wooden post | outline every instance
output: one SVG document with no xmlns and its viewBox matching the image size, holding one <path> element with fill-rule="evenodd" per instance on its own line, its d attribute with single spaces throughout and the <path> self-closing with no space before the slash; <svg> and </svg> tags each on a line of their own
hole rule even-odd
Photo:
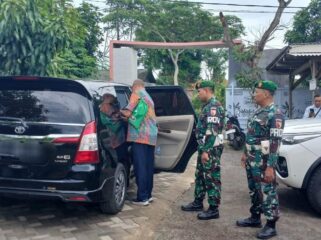
<svg viewBox="0 0 321 240">
<path fill-rule="evenodd" d="M 315 59 L 310 60 L 312 61 L 312 67 L 311 71 L 312 79 L 310 80 L 315 81 L 317 82 L 316 76 L 317 74 L 316 63 Z M 312 104 L 314 100 L 314 95 L 316 94 L 318 87 L 317 88 L 318 84 L 316 82 L 316 88 L 315 88 L 313 92 L 312 90 Z"/>
<path fill-rule="evenodd" d="M 289 77 L 289 118 L 292 119 L 293 114 L 292 110 L 293 102 L 293 97 L 292 93 L 294 89 L 293 90 L 294 78 L 295 77 L 292 72 L 290 72 Z"/>
</svg>

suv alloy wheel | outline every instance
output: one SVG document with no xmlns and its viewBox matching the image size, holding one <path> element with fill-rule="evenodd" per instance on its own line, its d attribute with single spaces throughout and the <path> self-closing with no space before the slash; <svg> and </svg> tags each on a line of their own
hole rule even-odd
<svg viewBox="0 0 321 240">
<path fill-rule="evenodd" d="M 125 201 L 125 197 L 127 190 L 127 175 L 126 170 L 123 164 L 119 162 L 115 171 L 113 180 L 108 182 L 104 185 L 102 193 L 104 201 L 100 203 L 100 208 L 103 213 L 114 214 L 118 213 L 123 207 Z"/>
</svg>

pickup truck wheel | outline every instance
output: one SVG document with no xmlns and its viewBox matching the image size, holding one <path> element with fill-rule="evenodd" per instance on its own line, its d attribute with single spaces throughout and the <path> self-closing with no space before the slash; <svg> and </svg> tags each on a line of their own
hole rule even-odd
<svg viewBox="0 0 321 240">
<path fill-rule="evenodd" d="M 307 196 L 310 203 L 313 208 L 320 214 L 321 214 L 321 187 L 320 189 L 321 183 L 321 167 L 318 167 L 313 174 L 309 182 L 309 184 L 307 190 Z"/>
<path fill-rule="evenodd" d="M 118 163 L 114 174 L 114 178 L 106 183 L 103 188 L 103 202 L 100 203 L 100 208 L 103 213 L 114 214 L 116 214 L 122 210 L 125 201 L 125 197 L 127 190 L 127 175 L 126 170 L 123 164 L 122 163 Z"/>
</svg>

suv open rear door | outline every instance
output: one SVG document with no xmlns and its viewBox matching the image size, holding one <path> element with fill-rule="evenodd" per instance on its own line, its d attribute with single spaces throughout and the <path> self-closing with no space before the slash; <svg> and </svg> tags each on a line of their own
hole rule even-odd
<svg viewBox="0 0 321 240">
<path fill-rule="evenodd" d="M 184 172 L 188 162 L 197 149 L 197 144 L 194 132 L 196 124 L 196 116 L 190 101 L 182 88 L 178 86 L 155 86 L 151 87 L 146 87 L 147 92 L 149 93 L 153 100 L 155 105 L 155 110 L 159 131 L 155 153 L 155 168 L 159 170 L 178 172 Z"/>
</svg>

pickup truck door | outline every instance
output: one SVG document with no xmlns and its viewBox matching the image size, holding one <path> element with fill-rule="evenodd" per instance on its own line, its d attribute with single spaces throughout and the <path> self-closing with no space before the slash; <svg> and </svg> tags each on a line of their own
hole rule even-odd
<svg viewBox="0 0 321 240">
<path fill-rule="evenodd" d="M 157 117 L 157 121 L 159 129 L 157 144 L 155 150 L 155 169 L 165 171 L 180 172 L 184 172 L 189 160 L 197 149 L 197 144 L 194 131 L 196 124 L 196 116 L 190 101 L 182 87 L 176 86 L 153 86 L 151 87 L 146 87 L 147 92 L 149 93 L 153 100 L 155 105 L 155 112 Z"/>
</svg>

